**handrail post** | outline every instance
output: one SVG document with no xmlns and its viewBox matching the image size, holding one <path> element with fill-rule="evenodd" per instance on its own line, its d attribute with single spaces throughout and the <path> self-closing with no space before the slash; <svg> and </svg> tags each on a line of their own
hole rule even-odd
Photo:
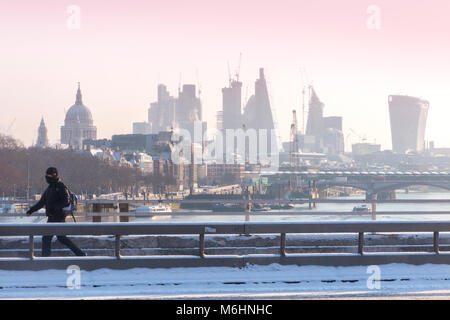
<svg viewBox="0 0 450 320">
<path fill-rule="evenodd" d="M 248 201 L 245 205 L 246 216 L 245 217 L 245 222 L 249 222 L 250 220 L 250 214 L 249 216 L 251 209 L 251 205 Z"/>
<path fill-rule="evenodd" d="M 281 233 L 280 240 L 280 255 L 281 257 L 285 257 L 286 255 L 286 233 Z"/>
<path fill-rule="evenodd" d="M 29 259 L 32 260 L 34 259 L 34 237 L 35 236 L 31 235 L 29 237 Z"/>
<path fill-rule="evenodd" d="M 377 198 L 377 194 L 372 194 L 371 197 L 371 212 L 372 220 L 375 221 L 376 219 L 377 204 L 376 202 Z"/>
<path fill-rule="evenodd" d="M 438 254 L 439 254 L 439 232 L 434 232 L 433 235 L 433 248 L 435 253 Z"/>
<path fill-rule="evenodd" d="M 313 187 L 314 193 L 312 199 L 318 198 L 318 193 L 316 185 L 316 180 L 313 180 Z M 316 202 L 313 202 L 313 208 L 316 208 Z"/>
<path fill-rule="evenodd" d="M 101 203 L 94 203 L 92 204 L 93 208 L 93 212 L 97 213 L 101 213 L 102 211 L 102 207 L 103 207 Z M 93 222 L 101 222 L 101 215 L 97 216 L 93 216 L 92 221 Z"/>
<path fill-rule="evenodd" d="M 199 236 L 199 256 L 202 258 L 204 258 L 205 254 L 204 249 L 205 251 L 205 235 L 204 233 L 200 233 Z"/>
<path fill-rule="evenodd" d="M 312 208 L 312 195 L 311 180 L 309 180 L 308 183 L 308 193 L 309 191 L 308 198 L 308 207 L 310 211 Z"/>
<path fill-rule="evenodd" d="M 364 253 L 364 232 L 359 232 L 358 235 L 358 254 L 363 255 Z"/>
<path fill-rule="evenodd" d="M 122 236 L 118 235 L 115 235 L 115 256 L 118 260 L 119 259 L 121 258 L 120 249 L 120 237 Z"/>
<path fill-rule="evenodd" d="M 120 211 L 120 203 L 118 202 L 116 203 L 114 203 L 113 206 L 115 214 L 113 218 L 114 223 L 119 221 L 119 214 L 118 214 Z M 116 194 L 114 197 L 114 200 L 118 200 L 118 196 Z"/>
<path fill-rule="evenodd" d="M 129 203 L 119 203 L 119 211 L 122 212 L 129 212 Z M 120 222 L 129 222 L 129 216 L 125 215 L 124 216 L 120 216 Z"/>
</svg>

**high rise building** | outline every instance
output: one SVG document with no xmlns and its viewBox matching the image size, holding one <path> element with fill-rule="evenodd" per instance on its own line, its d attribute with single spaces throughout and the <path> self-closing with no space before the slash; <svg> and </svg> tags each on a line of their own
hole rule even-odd
<svg viewBox="0 0 450 320">
<path fill-rule="evenodd" d="M 196 95 L 196 86 L 192 84 L 184 84 L 177 98 L 171 96 L 164 84 L 158 84 L 158 100 L 150 105 L 148 112 L 148 123 L 144 122 L 133 123 L 133 133 L 138 134 L 146 134 L 149 130 L 153 134 L 157 134 L 163 132 L 174 132 L 173 138 L 178 141 L 178 139 L 183 140 L 182 147 L 182 152 L 185 156 L 190 154 L 191 147 L 191 143 L 199 144 L 203 149 L 196 153 L 201 157 L 205 143 L 204 138 L 207 127 L 207 123 L 202 121 L 202 107 L 200 98 Z M 187 131 L 190 135 L 190 137 L 185 136 Z M 191 159 L 187 156 L 186 160 Z"/>
<path fill-rule="evenodd" d="M 222 117 L 222 129 L 238 129 L 242 128 L 241 97 L 242 82 L 233 79 L 230 83 L 229 87 L 223 88 L 222 91 L 223 100 Z"/>
<path fill-rule="evenodd" d="M 38 131 L 38 137 L 36 145 L 37 147 L 44 148 L 48 146 L 47 129 L 44 122 L 44 120 L 42 117 Z"/>
<path fill-rule="evenodd" d="M 312 85 L 309 89 L 309 93 L 310 97 L 309 102 L 309 108 L 307 121 L 307 125 L 305 135 L 303 138 L 302 149 L 306 152 L 315 152 L 320 153 L 324 152 L 324 136 L 325 130 L 323 113 L 324 107 L 324 103 L 321 102 L 316 93 Z"/>
<path fill-rule="evenodd" d="M 80 83 L 78 83 L 78 87 L 75 104 L 69 108 L 66 114 L 64 125 L 61 128 L 61 144 L 66 144 L 75 149 L 81 149 L 83 146 L 82 142 L 86 139 L 97 139 L 97 128 L 93 124 L 93 120 L 91 112 L 82 102 L 82 96 L 80 88 Z"/>
<path fill-rule="evenodd" d="M 309 108 L 306 132 L 306 135 L 319 136 L 323 134 L 324 126 L 324 122 L 323 115 L 324 105 L 319 99 L 313 87 L 310 87 L 310 97 Z"/>
<path fill-rule="evenodd" d="M 266 81 L 264 74 L 264 68 L 259 68 L 259 79 L 256 80 L 255 85 L 255 94 L 251 96 L 246 105 L 243 116 L 243 122 L 247 130 L 250 129 L 255 129 L 257 132 L 257 137 L 258 141 L 257 146 L 257 156 L 259 160 L 262 155 L 265 159 L 267 155 L 275 154 L 277 151 L 277 141 L 272 141 L 274 138 L 271 131 L 275 129 Z M 265 150 L 260 150 L 260 141 L 261 137 L 266 138 L 265 140 L 267 141 Z"/>
<path fill-rule="evenodd" d="M 342 117 L 336 116 L 331 116 L 327 117 L 323 117 L 323 122 L 325 130 L 326 129 L 335 129 L 341 131 L 342 131 Z"/>
<path fill-rule="evenodd" d="M 222 89 L 222 111 L 218 115 L 218 130 L 222 131 L 224 138 L 228 135 L 227 134 L 227 130 L 233 130 L 242 129 L 243 125 L 242 113 L 241 108 L 241 93 L 242 83 L 235 79 L 231 80 L 230 78 L 229 86 Z M 224 139 L 223 146 L 224 157 L 224 161 L 226 161 L 227 145 L 227 141 Z M 235 137 L 233 142 L 234 144 L 234 152 L 236 152 L 237 144 L 237 138 Z"/>
<path fill-rule="evenodd" d="M 186 140 L 187 137 L 183 137 L 184 141 L 182 144 L 183 146 L 183 152 L 187 160 L 190 160 L 190 156 L 191 143 L 199 144 L 203 150 L 197 154 L 201 155 L 204 149 L 206 141 L 204 141 L 204 137 L 207 130 L 207 123 L 202 120 L 202 106 L 200 98 L 196 95 L 196 86 L 192 84 L 184 84 L 179 94 L 176 105 L 175 124 L 177 129 L 186 130 L 190 135 L 190 141 Z"/>
<path fill-rule="evenodd" d="M 176 106 L 176 112 L 175 119 L 179 126 L 179 127 L 184 128 L 186 123 L 202 120 L 202 108 L 200 99 L 196 95 L 196 86 L 192 84 L 184 84 L 182 90 L 179 94 Z"/>
<path fill-rule="evenodd" d="M 393 152 L 402 153 L 409 151 L 421 152 L 424 148 L 424 139 L 427 117 L 429 106 L 429 102 L 419 98 L 403 95 L 391 95 L 388 99 L 389 106 L 391 130 Z"/>
<path fill-rule="evenodd" d="M 133 134 L 144 134 L 144 135 L 153 133 L 152 132 L 152 126 L 147 122 L 134 122 L 133 125 Z"/>
<path fill-rule="evenodd" d="M 152 133 L 157 133 L 161 131 L 169 131 L 174 125 L 175 118 L 176 98 L 172 97 L 168 91 L 166 86 L 162 84 L 158 84 L 158 100 L 155 102 L 150 104 L 150 107 L 148 111 L 148 122 L 151 127 Z"/>
<path fill-rule="evenodd" d="M 327 128 L 324 130 L 323 139 L 323 152 L 327 154 L 343 154 L 344 152 L 344 137 L 342 131 L 339 130 L 334 128 Z"/>
<path fill-rule="evenodd" d="M 302 144 L 301 149 L 305 152 L 311 152 L 331 154 L 340 154 L 344 153 L 344 139 L 342 129 L 342 117 L 336 116 L 332 116 L 324 117 L 324 103 L 319 98 L 314 88 L 310 86 L 309 96 L 310 94 L 309 105 L 309 109 L 307 123 L 306 133 L 301 139 Z"/>
</svg>

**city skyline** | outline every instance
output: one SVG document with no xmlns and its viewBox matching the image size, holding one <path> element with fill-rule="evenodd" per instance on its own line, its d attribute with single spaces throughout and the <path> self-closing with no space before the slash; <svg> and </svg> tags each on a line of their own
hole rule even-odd
<svg viewBox="0 0 450 320">
<path fill-rule="evenodd" d="M 315 4 L 287 1 L 278 4 L 258 3 L 260 9 L 255 13 L 253 0 L 240 5 L 233 1 L 224 4 L 195 1 L 189 5 L 172 2 L 168 4 L 133 1 L 125 7 L 116 3 L 77 1 L 81 11 L 80 30 L 69 30 L 66 25 L 68 3 L 45 1 L 39 4 L 8 4 L 8 8 L 0 4 L 0 24 L 6 50 L 2 52 L 1 66 L 4 74 L 0 81 L 3 117 L 0 121 L 0 132 L 14 135 L 28 145 L 36 141 L 36 133 L 41 117 L 45 118 L 50 144 L 57 141 L 65 113 L 73 102 L 73 87 L 79 80 L 83 86 L 83 98 L 93 114 L 100 138 L 110 138 L 113 134 L 130 133 L 133 122 L 145 121 L 150 103 L 157 100 L 156 89 L 159 83 L 165 84 L 170 92 L 175 94 L 180 84 L 200 84 L 204 119 L 211 127 L 215 127 L 217 111 L 222 107 L 221 89 L 228 84 L 228 60 L 233 74 L 238 65 L 239 53 L 243 52 L 240 76 L 243 108 L 251 94 L 257 71 L 261 67 L 265 69 L 271 103 L 282 141 L 288 141 L 292 108 L 296 110 L 301 125 L 302 78 L 301 70 L 305 68 L 329 115 L 335 114 L 344 117 L 344 136 L 348 137 L 350 128 L 371 142 L 381 143 L 383 149 L 391 149 L 391 140 L 387 96 L 395 94 L 406 94 L 423 98 L 431 102 L 425 140 L 434 140 L 436 146 L 450 146 L 450 138 L 445 135 L 448 101 L 445 90 L 449 84 L 450 48 L 446 41 L 450 24 L 446 18 L 450 4 L 438 0 L 431 6 L 420 3 L 377 1 L 381 14 L 380 30 L 371 30 L 367 25 L 369 3 L 346 0 L 344 5 L 319 1 Z M 361 142 L 357 136 L 351 134 L 346 141 L 346 151 L 350 151 L 348 143 Z"/>
</svg>

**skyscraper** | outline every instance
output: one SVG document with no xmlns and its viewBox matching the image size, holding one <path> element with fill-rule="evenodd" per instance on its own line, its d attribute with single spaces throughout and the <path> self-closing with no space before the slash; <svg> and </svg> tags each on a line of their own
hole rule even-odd
<svg viewBox="0 0 450 320">
<path fill-rule="evenodd" d="M 255 93 L 248 101 L 244 110 L 243 121 L 247 129 L 255 129 L 257 132 L 258 142 L 257 147 L 258 159 L 277 152 L 277 142 L 273 141 L 272 132 L 275 129 L 267 86 L 263 68 L 259 68 L 259 79 L 256 80 L 255 85 Z M 261 135 L 264 136 L 264 131 L 267 139 L 266 150 L 260 150 L 260 141 Z"/>
<path fill-rule="evenodd" d="M 310 87 L 310 97 L 309 108 L 306 132 L 306 135 L 319 136 L 323 134 L 324 128 L 324 122 L 323 115 L 324 105 L 319 99 L 313 87 Z"/>
<path fill-rule="evenodd" d="M 36 145 L 37 147 L 44 148 L 48 146 L 47 129 L 44 122 L 44 120 L 42 117 L 38 131 L 38 137 Z"/>
<path fill-rule="evenodd" d="M 302 150 L 309 152 L 316 152 L 320 153 L 324 152 L 324 119 L 323 115 L 324 107 L 324 103 L 321 102 L 312 86 L 310 86 L 309 91 L 310 97 L 306 131 L 303 139 L 303 143 Z"/>
<path fill-rule="evenodd" d="M 229 86 L 222 89 L 223 102 L 222 113 L 222 129 L 238 129 L 242 128 L 242 124 L 241 99 L 241 94 L 242 82 L 235 80 L 231 80 Z"/>
<path fill-rule="evenodd" d="M 336 116 L 331 116 L 327 117 L 323 117 L 324 130 L 329 128 L 338 130 L 342 131 L 343 126 L 342 125 L 342 121 L 343 121 L 342 117 Z"/>
<path fill-rule="evenodd" d="M 196 153 L 196 162 L 201 161 L 206 141 L 205 141 L 204 137 L 207 130 L 207 123 L 202 120 L 202 106 L 200 98 L 196 92 L 196 86 L 192 84 L 184 84 L 176 102 L 175 123 L 175 130 L 179 129 L 185 132 L 180 132 L 183 136 L 183 141 L 181 145 L 183 146 L 183 155 L 188 162 L 191 157 L 191 143 L 201 146 L 201 150 Z M 189 132 L 190 137 L 184 136 L 184 133 Z"/>
<path fill-rule="evenodd" d="M 223 134 L 223 138 L 227 136 L 227 130 L 233 130 L 242 129 L 243 125 L 242 113 L 241 108 L 241 93 L 242 83 L 235 79 L 231 80 L 230 78 L 229 86 L 222 89 L 222 111 L 218 115 L 218 119 L 220 127 L 218 125 L 218 130 L 221 130 Z M 227 144 L 226 138 L 223 142 L 223 147 L 224 159 L 226 162 Z M 234 144 L 234 153 L 236 152 L 237 144 L 237 139 L 235 136 L 233 142 L 228 142 Z"/>
<path fill-rule="evenodd" d="M 429 102 L 419 98 L 403 95 L 391 95 L 388 99 L 389 106 L 391 130 L 393 151 L 399 153 L 404 153 L 408 151 L 414 151 L 419 152 L 424 149 L 424 139 L 427 117 L 429 106 Z"/>
<path fill-rule="evenodd" d="M 202 121 L 202 108 L 200 99 L 196 95 L 196 86 L 192 84 L 184 84 L 182 90 L 179 94 L 176 106 L 176 114 L 175 119 L 179 126 L 182 128 L 186 127 L 185 123 L 189 123 L 195 121 Z"/>
<path fill-rule="evenodd" d="M 324 117 L 324 103 L 319 98 L 314 88 L 310 85 L 309 92 L 310 97 L 309 100 L 309 108 L 306 131 L 305 135 L 302 138 L 301 149 L 305 152 L 311 152 L 333 154 L 342 154 L 344 151 L 344 139 L 342 129 L 342 124 L 343 120 L 342 117 L 332 116 Z"/>
<path fill-rule="evenodd" d="M 148 111 L 148 123 L 150 124 L 152 133 L 157 133 L 161 131 L 168 131 L 174 126 L 175 116 L 176 98 L 172 97 L 168 91 L 166 86 L 162 84 L 158 84 L 158 100 L 155 102 L 150 104 L 150 107 Z"/>
</svg>

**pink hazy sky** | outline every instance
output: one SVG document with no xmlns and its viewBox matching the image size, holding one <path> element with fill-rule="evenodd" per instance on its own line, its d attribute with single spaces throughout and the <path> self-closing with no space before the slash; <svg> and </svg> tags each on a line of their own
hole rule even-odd
<svg viewBox="0 0 450 320">
<path fill-rule="evenodd" d="M 300 125 L 302 121 L 301 103 L 302 69 L 306 69 L 319 97 L 325 104 L 325 115 L 339 115 L 344 117 L 344 134 L 348 143 L 361 141 L 350 129 L 371 142 L 381 143 L 383 148 L 391 148 L 387 95 L 399 93 L 422 97 L 431 101 L 425 140 L 434 140 L 437 146 L 450 146 L 450 136 L 447 132 L 450 106 L 449 100 L 450 74 L 450 0 L 395 0 L 287 1 L 243 0 L 141 1 L 75 1 L 48 0 L 36 1 L 2 1 L 0 5 L 0 132 L 12 134 L 28 145 L 35 141 L 41 116 L 46 120 L 50 142 L 57 143 L 66 110 L 75 102 L 76 82 L 81 81 L 84 103 L 91 109 L 99 138 L 109 138 L 116 133 L 131 133 L 133 122 L 146 120 L 149 103 L 155 101 L 157 84 L 164 83 L 175 96 L 181 73 L 181 83 L 201 84 L 204 119 L 214 128 L 216 112 L 221 108 L 221 88 L 227 85 L 228 78 L 227 61 L 233 74 L 242 52 L 240 77 L 243 82 L 243 98 L 251 96 L 260 66 L 264 66 L 280 136 L 288 140 L 292 109 L 297 109 Z M 71 4 L 80 7 L 80 29 L 73 30 L 66 27 L 69 16 L 67 9 Z M 367 10 L 372 4 L 380 9 L 379 29 L 370 29 L 366 24 L 371 15 Z"/>
</svg>

